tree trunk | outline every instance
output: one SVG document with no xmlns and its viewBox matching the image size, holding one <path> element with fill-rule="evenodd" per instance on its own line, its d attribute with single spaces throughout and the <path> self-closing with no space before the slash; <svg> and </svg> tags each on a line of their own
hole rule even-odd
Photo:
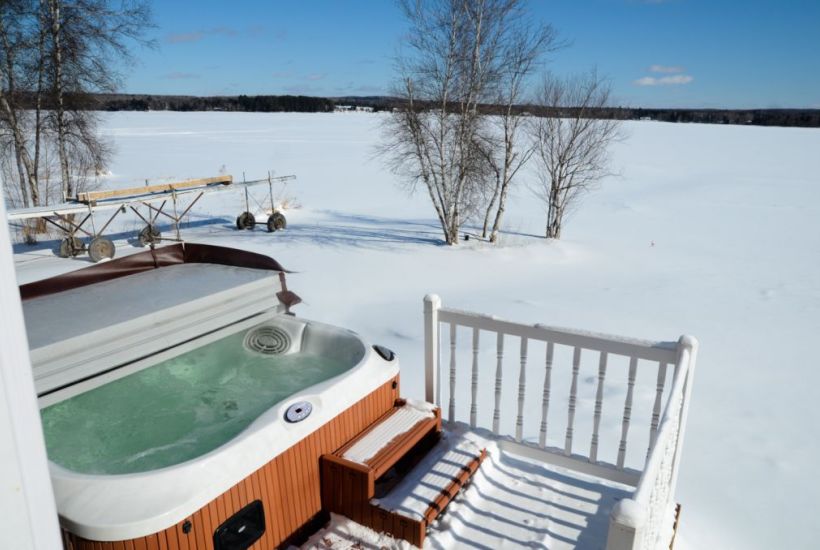
<svg viewBox="0 0 820 550">
<path fill-rule="evenodd" d="M 33 172 L 30 158 L 25 148 L 25 137 L 21 129 L 15 112 L 5 96 L 0 91 L 0 107 L 7 117 L 14 142 L 15 154 L 21 179 L 20 183 L 21 193 L 25 198 L 28 194 L 24 189 L 27 184 L 31 186 L 31 180 Z"/>
<path fill-rule="evenodd" d="M 35 92 L 36 96 L 35 109 L 35 124 L 33 172 L 31 187 L 32 204 L 38 207 L 40 203 L 39 194 L 39 174 L 41 150 L 42 128 L 42 105 L 45 70 L 45 43 L 47 31 L 46 32 L 44 9 L 41 3 L 38 13 L 39 28 L 38 45 L 38 53 L 40 61 L 38 64 L 37 86 Z"/>
<path fill-rule="evenodd" d="M 64 98 L 62 55 L 60 0 L 50 0 L 51 26 L 52 41 L 54 50 L 53 54 L 54 68 L 54 93 L 56 102 L 55 113 L 57 125 L 57 135 L 59 162 L 61 171 L 63 200 L 66 200 L 73 195 L 73 187 L 70 180 L 70 175 L 66 141 L 66 128 Z"/>
<path fill-rule="evenodd" d="M 494 208 L 499 195 L 499 191 L 500 185 L 498 176 L 496 178 L 496 183 L 491 200 L 488 205 L 485 213 L 482 232 L 482 237 L 485 238 L 487 237 L 489 223 L 490 217 Z"/>
</svg>

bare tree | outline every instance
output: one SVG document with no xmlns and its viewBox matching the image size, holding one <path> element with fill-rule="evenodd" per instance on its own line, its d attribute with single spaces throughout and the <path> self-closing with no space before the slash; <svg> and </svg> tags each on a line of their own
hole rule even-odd
<svg viewBox="0 0 820 550">
<path fill-rule="evenodd" d="M 499 78 L 501 53 L 509 36 L 510 22 L 519 13 L 523 0 L 402 0 L 400 4 L 410 25 L 406 42 L 407 48 L 398 58 L 397 66 L 400 77 L 394 93 L 402 100 L 385 125 L 385 142 L 380 150 L 389 160 L 392 169 L 405 178 L 412 190 L 421 183 L 427 189 L 448 244 L 458 244 L 461 225 L 471 216 L 481 211 L 479 198 L 487 181 L 487 165 L 482 146 L 485 118 L 478 108 L 492 97 Z"/>
<path fill-rule="evenodd" d="M 491 243 L 497 241 L 506 206 L 507 195 L 514 178 L 530 158 L 534 150 L 532 146 L 519 144 L 519 134 L 525 118 L 520 106 L 527 91 L 528 79 L 546 54 L 564 46 L 557 38 L 554 28 L 548 25 L 532 25 L 519 8 L 510 19 L 499 55 L 498 70 L 494 103 L 500 108 L 500 113 L 493 118 L 492 133 L 482 137 L 482 151 L 492 174 L 489 200 L 484 214 L 482 236 L 488 237 Z M 492 218 L 492 228 L 488 227 Z"/>
<path fill-rule="evenodd" d="M 48 9 L 44 17 L 50 39 L 48 60 L 52 69 L 51 79 L 53 107 L 50 120 L 55 131 L 59 158 L 63 199 L 72 196 L 76 190 L 75 172 L 71 168 L 72 159 L 83 159 L 82 165 L 101 166 L 105 160 L 106 147 L 99 139 L 95 129 L 95 120 L 90 111 L 86 109 L 90 92 L 115 92 L 121 76 L 115 68 L 118 62 L 131 61 L 129 46 L 133 42 L 148 44 L 143 38 L 144 32 L 150 25 L 150 10 L 146 0 L 122 0 L 116 3 L 109 0 L 40 0 L 47 3 Z"/>
<path fill-rule="evenodd" d="M 610 145 L 621 137 L 619 120 L 594 119 L 597 110 L 609 106 L 610 96 L 610 85 L 598 76 L 594 70 L 587 74 L 563 80 L 547 75 L 539 92 L 537 104 L 540 110 L 529 129 L 534 143 L 539 183 L 531 188 L 536 196 L 544 202 L 547 218 L 545 230 L 546 238 L 560 239 L 565 216 L 582 194 L 590 190 L 605 176 L 611 175 L 609 149 Z"/>
<path fill-rule="evenodd" d="M 27 116 L 23 105 L 25 94 L 30 85 L 26 68 L 26 57 L 30 53 L 32 29 L 31 15 L 36 8 L 29 0 L 9 0 L 0 4 L 0 126 L 7 149 L 13 156 L 18 178 L 19 199 L 23 206 L 39 204 L 39 194 L 36 177 L 36 159 L 32 159 L 27 143 Z"/>
</svg>

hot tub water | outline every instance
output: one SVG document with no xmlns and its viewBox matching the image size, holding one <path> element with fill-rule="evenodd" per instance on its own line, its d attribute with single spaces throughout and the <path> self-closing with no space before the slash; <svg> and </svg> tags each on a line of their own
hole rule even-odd
<svg viewBox="0 0 820 550">
<path fill-rule="evenodd" d="M 234 437 L 273 405 L 302 390 L 340 374 L 353 366 L 343 359 L 299 352 L 285 355 L 268 355 L 249 350 L 243 344 L 247 330 L 220 339 L 117 380 L 43 409 L 41 413 L 49 459 L 72 471 L 90 474 L 123 474 L 148 471 L 180 463 L 211 451 Z"/>
</svg>

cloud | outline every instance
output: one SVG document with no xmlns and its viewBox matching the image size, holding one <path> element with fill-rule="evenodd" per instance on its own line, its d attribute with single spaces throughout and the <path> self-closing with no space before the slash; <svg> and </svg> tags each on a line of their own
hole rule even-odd
<svg viewBox="0 0 820 550">
<path fill-rule="evenodd" d="M 638 86 L 654 86 L 677 85 L 683 85 L 691 83 L 694 79 L 691 75 L 679 74 L 672 76 L 656 77 L 646 76 L 634 81 L 634 84 Z"/>
<path fill-rule="evenodd" d="M 184 80 L 197 79 L 201 77 L 201 74 L 182 72 L 177 71 L 169 73 L 162 76 L 162 78 L 170 80 Z"/>
<path fill-rule="evenodd" d="M 314 74 L 309 74 L 304 77 L 305 80 L 310 81 L 316 81 L 324 79 L 327 76 L 326 73 L 312 73 Z"/>
<path fill-rule="evenodd" d="M 216 35 L 234 37 L 239 35 L 239 31 L 233 28 L 225 26 L 221 26 L 184 33 L 173 33 L 166 36 L 166 42 L 172 44 L 197 42 L 209 36 L 214 36 Z"/>
<path fill-rule="evenodd" d="M 650 66 L 649 71 L 656 73 L 681 73 L 685 72 L 685 68 L 681 66 L 668 66 L 655 64 Z"/>
<path fill-rule="evenodd" d="M 200 31 L 195 32 L 170 34 L 166 36 L 166 42 L 173 44 L 182 43 L 192 42 L 196 42 L 204 38 L 204 33 Z"/>
</svg>

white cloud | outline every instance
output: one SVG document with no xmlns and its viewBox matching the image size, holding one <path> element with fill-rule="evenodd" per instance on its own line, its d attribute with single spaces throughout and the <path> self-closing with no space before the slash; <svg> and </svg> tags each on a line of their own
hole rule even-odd
<svg viewBox="0 0 820 550">
<path fill-rule="evenodd" d="M 692 76 L 683 74 L 661 77 L 653 77 L 649 76 L 643 77 L 634 81 L 634 84 L 640 86 L 653 86 L 676 85 L 683 85 L 691 83 L 694 80 Z"/>
<path fill-rule="evenodd" d="M 649 71 L 656 73 L 683 73 L 685 70 L 685 68 L 680 66 L 672 66 L 660 65 L 656 64 L 650 66 Z"/>
</svg>

